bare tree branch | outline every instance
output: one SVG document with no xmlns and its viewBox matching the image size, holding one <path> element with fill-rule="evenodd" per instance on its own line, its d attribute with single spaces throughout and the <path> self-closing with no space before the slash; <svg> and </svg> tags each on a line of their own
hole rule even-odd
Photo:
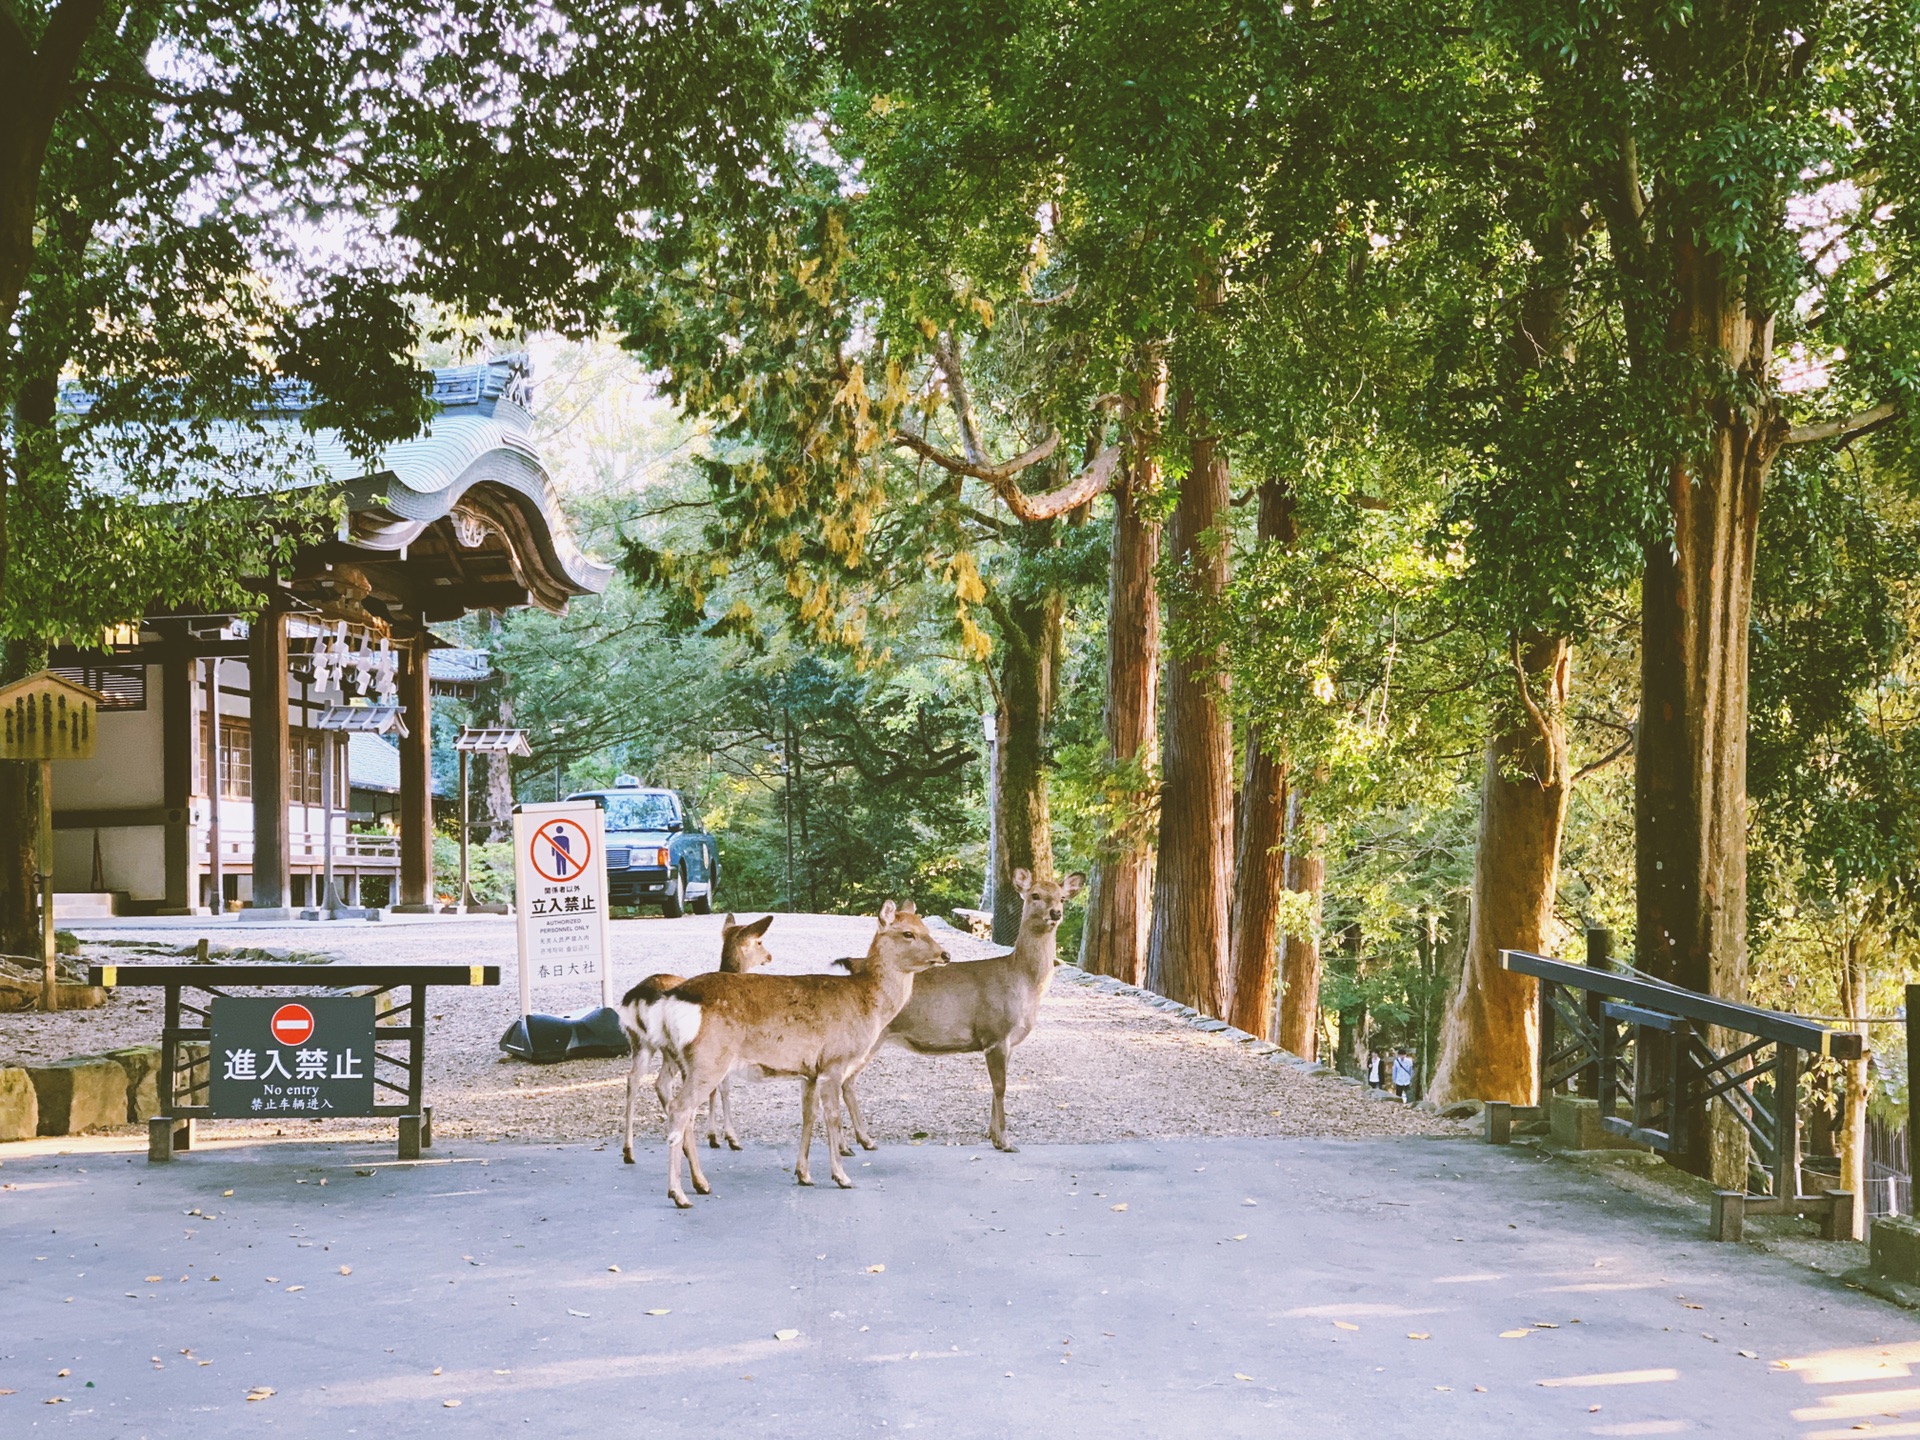
<svg viewBox="0 0 1920 1440">
<path fill-rule="evenodd" d="M 1883 425 L 1899 413 L 1899 407 L 1890 401 L 1839 419 L 1791 427 L 1785 439 L 1784 444 L 1802 444 L 1835 439 L 1849 440 Z"/>
<path fill-rule="evenodd" d="M 1576 785 L 1588 778 L 1606 769 L 1632 753 L 1635 747 L 1636 733 L 1630 729 L 1626 738 L 1612 750 L 1600 758 L 1581 767 L 1572 777 L 1571 783 Z"/>
</svg>

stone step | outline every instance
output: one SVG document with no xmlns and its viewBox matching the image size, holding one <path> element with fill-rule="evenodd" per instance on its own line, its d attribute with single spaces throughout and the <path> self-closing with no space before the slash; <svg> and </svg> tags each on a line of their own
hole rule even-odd
<svg viewBox="0 0 1920 1440">
<path fill-rule="evenodd" d="M 118 913 L 118 895 L 113 892 L 56 892 L 54 899 L 54 912 L 56 921 L 97 918 L 111 918 Z"/>
</svg>

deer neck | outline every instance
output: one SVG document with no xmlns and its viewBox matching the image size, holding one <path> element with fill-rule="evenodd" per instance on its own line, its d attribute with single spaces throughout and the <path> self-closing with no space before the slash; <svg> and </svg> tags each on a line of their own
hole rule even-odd
<svg viewBox="0 0 1920 1440">
<path fill-rule="evenodd" d="M 1011 958 L 1014 966 L 1027 974 L 1037 982 L 1043 984 L 1049 979 L 1057 961 L 1057 929 L 1050 928 L 1042 934 L 1036 934 L 1023 925 L 1017 938 Z"/>
</svg>

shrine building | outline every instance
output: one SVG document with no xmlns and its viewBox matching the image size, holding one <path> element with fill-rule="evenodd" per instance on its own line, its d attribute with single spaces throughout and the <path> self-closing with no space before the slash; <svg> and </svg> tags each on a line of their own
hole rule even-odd
<svg viewBox="0 0 1920 1440">
<path fill-rule="evenodd" d="M 264 422 L 310 450 L 316 481 L 346 502 L 337 532 L 301 550 L 283 573 L 249 579 L 266 603 L 255 616 L 156 611 L 112 633 L 101 651 L 57 650 L 52 668 L 102 695 L 95 758 L 54 763 L 56 914 L 63 922 L 90 914 L 183 915 L 238 909 L 243 918 L 286 919 L 321 902 L 320 879 L 330 846 L 337 893 L 349 905 L 381 903 L 415 914 L 435 908 L 430 708 L 433 694 L 468 693 L 485 677 L 485 655 L 457 650 L 430 628 L 472 612 L 535 605 L 553 612 L 605 587 L 611 572 L 576 547 L 532 435 L 530 381 L 524 356 L 435 371 L 437 414 L 424 435 L 385 448 L 373 467 L 355 460 L 337 434 L 322 429 L 301 440 L 300 392 L 290 389 Z M 370 724 L 334 729 L 347 706 L 365 708 Z M 323 793 L 333 804 L 332 832 L 324 824 Z"/>
</svg>

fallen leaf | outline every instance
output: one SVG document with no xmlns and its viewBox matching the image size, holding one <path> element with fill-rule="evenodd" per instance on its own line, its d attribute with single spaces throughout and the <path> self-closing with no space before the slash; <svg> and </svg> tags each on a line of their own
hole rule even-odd
<svg viewBox="0 0 1920 1440">
<path fill-rule="evenodd" d="M 781 1341 L 789 1341 L 798 1338 L 800 1332 L 796 1329 L 788 1328 L 774 1331 L 774 1339 Z"/>
<path fill-rule="evenodd" d="M 1235 1371 L 1233 1378 L 1240 1381 L 1249 1382 L 1254 1378 L 1249 1375 Z"/>
<path fill-rule="evenodd" d="M 70 1369 L 64 1368 L 57 1372 L 57 1378 L 64 1378 L 69 1377 L 71 1373 Z"/>
<path fill-rule="evenodd" d="M 442 1374 L 442 1367 L 437 1366 L 430 1372 L 434 1376 L 438 1376 Z"/>
<path fill-rule="evenodd" d="M 1435 1385 L 1434 1390 L 1441 1392 L 1451 1392 L 1453 1387 L 1445 1385 Z"/>
<path fill-rule="evenodd" d="M 1554 1322 L 1532 1322 L 1533 1327 L 1537 1329 L 1548 1329 L 1559 1328 L 1558 1324 Z"/>
<path fill-rule="evenodd" d="M 1408 1338 L 1412 1340 L 1419 1340 L 1423 1341 L 1431 1338 L 1430 1332 L 1408 1332 Z"/>
<path fill-rule="evenodd" d="M 1500 1338 L 1524 1338 L 1533 1332 L 1528 1329 L 1517 1329 L 1500 1332 Z"/>
<path fill-rule="evenodd" d="M 163 1277 L 158 1275 L 145 1276 L 145 1282 L 150 1284 L 159 1283 L 163 1280 Z"/>
<path fill-rule="evenodd" d="M 1332 1322 L 1336 1328 L 1351 1331 L 1358 1331 L 1359 1325 L 1340 1320 L 1335 1320 Z"/>
<path fill-rule="evenodd" d="M 304 1290 L 305 1286 L 298 1284 L 286 1286 L 284 1293 L 292 1293 Z"/>
<path fill-rule="evenodd" d="M 263 1401 L 276 1393 L 272 1387 L 258 1386 L 249 1391 L 245 1398 L 249 1402 Z"/>
<path fill-rule="evenodd" d="M 866 1273 L 873 1274 L 883 1273 L 886 1268 L 884 1264 L 874 1264 L 866 1267 Z"/>
<path fill-rule="evenodd" d="M 235 1190 L 229 1189 L 222 1192 L 223 1198 L 233 1197 Z"/>
<path fill-rule="evenodd" d="M 1243 1206 L 1257 1206 L 1258 1202 L 1252 1198 L 1244 1198 L 1242 1202 L 1241 1202 Z"/>
<path fill-rule="evenodd" d="M 1692 1310 L 1702 1310 L 1705 1306 L 1695 1303 L 1682 1301 L 1683 1307 Z"/>
<path fill-rule="evenodd" d="M 1588 1409 L 1588 1413 L 1596 1413 L 1600 1411 L 1602 1407 L 1598 1404 L 1591 1404 Z"/>
<path fill-rule="evenodd" d="M 1246 1240 L 1249 1236 L 1245 1233 L 1241 1233 L 1230 1237 L 1232 1240 L 1237 1242 Z"/>
<path fill-rule="evenodd" d="M 279 1277 L 267 1276 L 265 1279 L 266 1283 L 278 1283 Z"/>
<path fill-rule="evenodd" d="M 1480 1385 L 1475 1385 L 1473 1388 L 1476 1393 L 1487 1393 L 1487 1387 Z"/>
<path fill-rule="evenodd" d="M 620 1273 L 620 1267 L 616 1264 L 607 1266 L 609 1273 Z"/>
<path fill-rule="evenodd" d="M 583 1312 L 576 1310 L 568 1309 L 567 1313 L 571 1316 L 579 1318 L 591 1318 L 590 1312 Z"/>
<path fill-rule="evenodd" d="M 1124 1212 L 1128 1210 L 1128 1203 L 1122 1202 L 1110 1206 L 1111 1210 L 1117 1212 Z"/>
<path fill-rule="evenodd" d="M 338 1273 L 343 1276 L 351 1275 L 352 1271 L 351 1266 L 347 1265 L 343 1265 L 338 1268 Z"/>
<path fill-rule="evenodd" d="M 67 1397 L 56 1396 L 48 1398 L 44 1403 L 48 1405 L 54 1405 L 64 1403 L 69 1403 Z"/>
<path fill-rule="evenodd" d="M 1739 1350 L 1737 1353 L 1744 1358 L 1758 1358 L 1756 1352 L 1745 1350 Z"/>
<path fill-rule="evenodd" d="M 454 1398 L 443 1400 L 443 1408 L 457 1408 L 462 1404 L 461 1400 Z"/>
<path fill-rule="evenodd" d="M 664 1316 L 671 1313 L 670 1309 L 665 1308 L 649 1309 L 646 1313 L 651 1316 Z"/>
</svg>

